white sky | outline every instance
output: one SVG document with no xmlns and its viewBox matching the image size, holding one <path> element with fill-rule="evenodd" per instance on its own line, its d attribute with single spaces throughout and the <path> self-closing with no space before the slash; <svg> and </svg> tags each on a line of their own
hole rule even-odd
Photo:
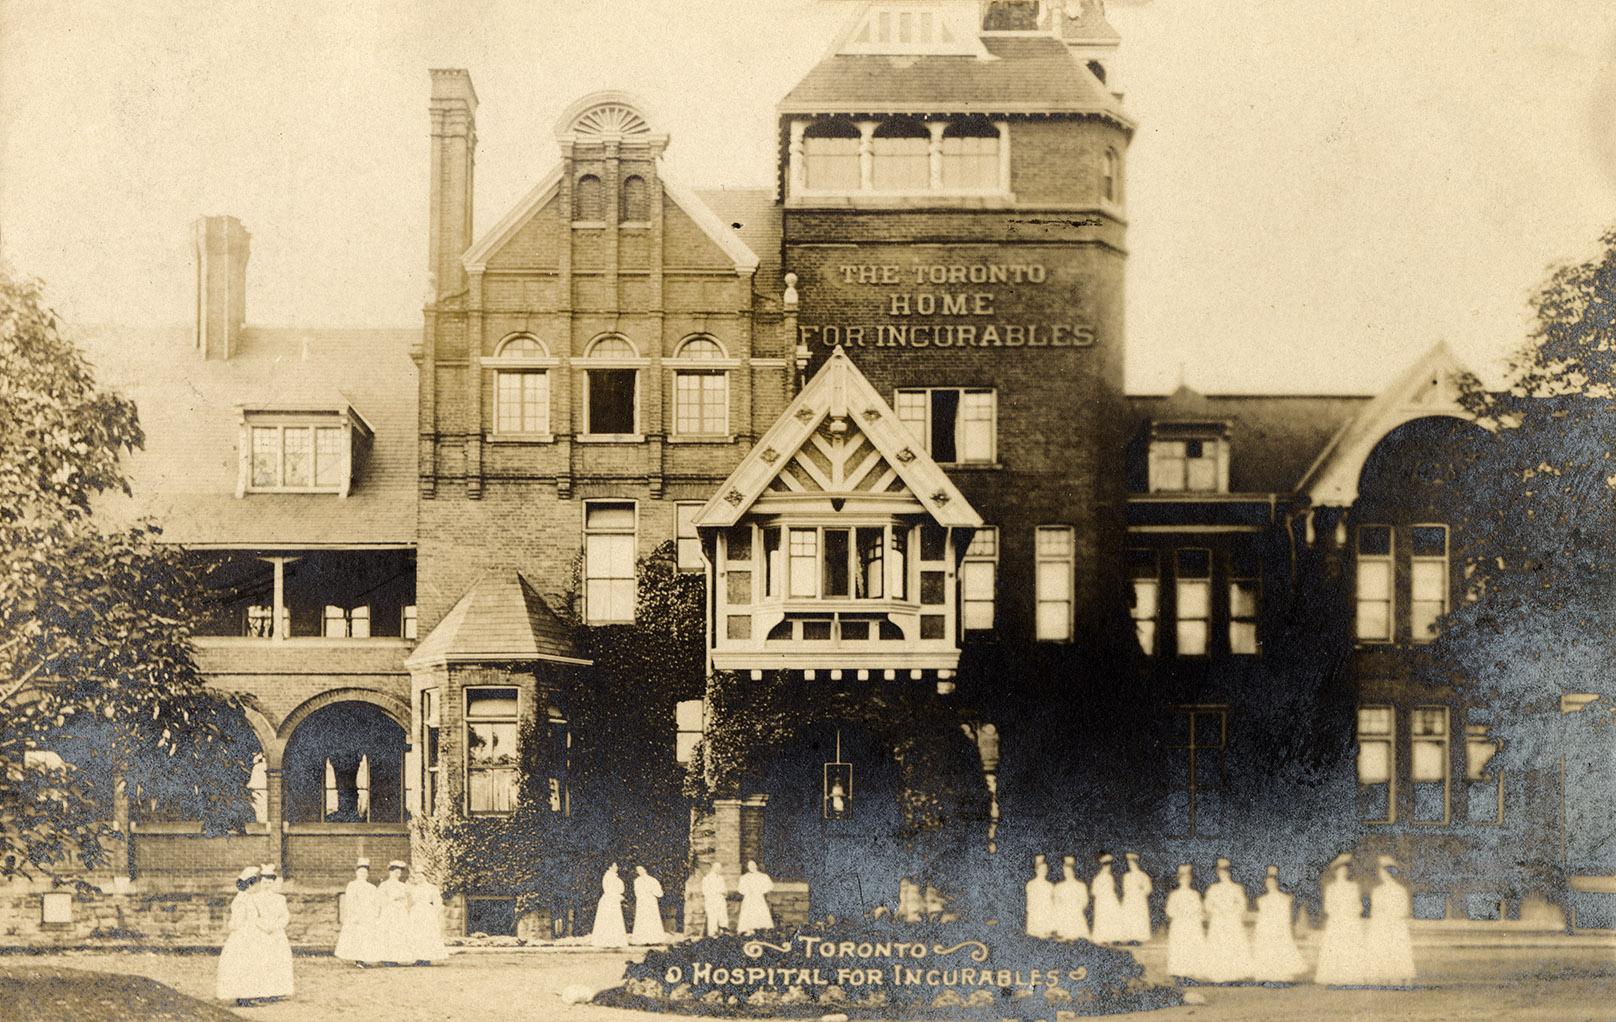
<svg viewBox="0 0 1616 1022">
<path fill-rule="evenodd" d="M 646 96 L 672 137 L 668 162 L 692 186 L 767 186 L 772 180 L 774 104 L 819 57 L 851 10 L 846 0 L 266 0 L 205 4 L 132 0 L 0 0 L 0 253 L 16 270 L 43 277 L 63 314 L 80 321 L 146 324 L 187 321 L 193 304 L 189 224 L 199 213 L 235 213 L 253 233 L 247 316 L 255 324 L 416 326 L 426 280 L 427 67 L 467 66 L 479 91 L 478 229 L 495 223 L 556 159 L 552 125 L 566 104 L 593 89 L 617 86 Z M 1124 38 L 1119 79 L 1140 129 L 1129 152 L 1129 388 L 1169 389 L 1179 378 L 1208 391 L 1356 391 L 1376 388 L 1439 338 L 1479 368 L 1525 335 L 1527 299 L 1551 263 L 1585 257 L 1616 212 L 1616 4 L 1605 0 L 1112 0 L 1109 16 Z"/>
</svg>

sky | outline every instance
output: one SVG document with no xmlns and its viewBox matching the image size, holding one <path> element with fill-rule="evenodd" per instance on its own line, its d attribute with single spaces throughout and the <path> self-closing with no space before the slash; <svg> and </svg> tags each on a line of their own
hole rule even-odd
<svg viewBox="0 0 1616 1022">
<path fill-rule="evenodd" d="M 670 141 L 669 170 L 694 187 L 767 186 L 773 181 L 774 105 L 820 57 L 858 4 L 840 0 L 266 0 L 182 4 L 147 0 L 0 0 L 0 256 L 17 272 L 39 276 L 70 323 L 149 325 L 188 322 L 194 285 L 190 225 L 199 214 L 234 213 L 253 233 L 247 308 L 250 324 L 304 326 L 418 326 L 427 276 L 428 67 L 468 67 L 479 95 L 476 218 L 479 233 L 495 224 L 557 160 L 553 124 L 567 104 L 595 89 L 620 88 L 643 96 Z M 1483 373 L 1528 334 L 1530 296 L 1553 264 L 1587 258 L 1616 216 L 1616 2 L 1591 0 L 1111 0 L 1108 16 L 1124 38 L 1115 77 L 1138 128 L 1128 152 L 1127 384 L 1144 393 L 1184 383 L 1208 392 L 1368 392 L 1380 387 L 1439 339 Z"/>
</svg>

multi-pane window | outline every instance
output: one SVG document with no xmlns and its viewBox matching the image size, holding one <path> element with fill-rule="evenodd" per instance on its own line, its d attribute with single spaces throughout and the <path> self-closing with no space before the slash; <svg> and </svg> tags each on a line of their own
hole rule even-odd
<svg viewBox="0 0 1616 1022">
<path fill-rule="evenodd" d="M 1202 549 L 1186 549 L 1177 551 L 1175 561 L 1176 642 L 1178 656 L 1204 656 L 1208 654 L 1211 619 L 1211 598 L 1212 588 L 1210 551 Z"/>
<path fill-rule="evenodd" d="M 806 188 L 815 191 L 849 192 L 861 189 L 861 142 L 859 129 L 850 120 L 832 119 L 815 123 L 807 128 L 802 144 Z"/>
<path fill-rule="evenodd" d="M 995 456 L 995 392 L 987 388 L 900 389 L 896 394 L 896 410 L 898 417 L 938 463 L 992 463 Z"/>
<path fill-rule="evenodd" d="M 702 736 L 703 714 L 703 701 L 698 699 L 680 701 L 676 705 L 675 721 L 676 727 L 675 762 L 682 764 L 689 763 Z"/>
<path fill-rule="evenodd" d="M 424 777 L 424 782 L 422 791 L 424 812 L 429 816 L 436 811 L 441 790 L 440 693 L 434 689 L 426 689 L 421 692 L 421 761 Z"/>
<path fill-rule="evenodd" d="M 1411 593 L 1410 597 L 1411 639 L 1416 642 L 1428 641 L 1436 636 L 1438 620 L 1448 611 L 1449 573 L 1448 528 L 1444 525 L 1415 525 L 1409 529 Z"/>
<path fill-rule="evenodd" d="M 1146 656 L 1155 654 L 1160 587 L 1158 554 L 1154 550 L 1143 548 L 1133 548 L 1128 551 L 1128 566 L 1132 590 L 1132 604 L 1130 611 L 1140 648 Z"/>
<path fill-rule="evenodd" d="M 1415 822 L 1442 823 L 1448 820 L 1449 750 L 1449 710 L 1444 707 L 1422 707 L 1412 710 L 1410 717 L 1410 751 L 1411 759 L 1409 773 L 1413 797 L 1413 818 Z"/>
<path fill-rule="evenodd" d="M 994 623 L 999 529 L 991 526 L 984 526 L 975 532 L 965 552 L 960 571 L 961 601 L 964 630 L 992 630 Z"/>
<path fill-rule="evenodd" d="M 325 605 L 323 617 L 323 635 L 328 638 L 369 638 L 371 633 L 370 606 L 364 605 L 348 608 L 335 605 Z"/>
<path fill-rule="evenodd" d="M 1073 603 L 1075 558 L 1075 532 L 1070 526 L 1038 526 L 1035 535 L 1035 558 L 1036 638 L 1040 640 L 1068 641 L 1073 637 Z"/>
<path fill-rule="evenodd" d="M 728 401 L 727 374 L 721 371 L 709 372 L 678 372 L 674 373 L 675 389 L 675 434 L 680 435 L 723 435 L 728 430 Z"/>
<path fill-rule="evenodd" d="M 599 502 L 588 502 L 585 507 L 584 567 L 585 581 L 585 619 L 591 623 L 631 623 L 634 619 L 636 590 L 635 581 L 635 541 L 636 509 L 632 502 Z"/>
<path fill-rule="evenodd" d="M 338 426 L 305 426 L 255 425 L 250 428 L 250 490 L 271 490 L 338 491 L 341 487 L 343 472 L 347 462 L 345 428 Z"/>
<path fill-rule="evenodd" d="M 1360 525 L 1357 532 L 1356 636 L 1361 641 L 1390 641 L 1393 637 L 1394 578 L 1393 563 L 1393 537 L 1390 525 Z"/>
<path fill-rule="evenodd" d="M 856 560 L 854 578 L 855 598 L 879 599 L 885 594 L 885 529 L 881 527 L 859 527 L 854 532 L 855 556 Z"/>
<path fill-rule="evenodd" d="M 1168 749 L 1173 761 L 1171 774 L 1172 786 L 1167 805 L 1169 834 L 1176 837 L 1214 837 L 1220 833 L 1223 800 L 1225 757 L 1227 746 L 1227 709 L 1223 707 L 1185 707 L 1174 711 L 1175 737 Z"/>
<path fill-rule="evenodd" d="M 818 595 L 817 583 L 819 570 L 818 559 L 818 530 L 794 528 L 789 530 L 789 595 L 793 597 L 810 597 Z"/>
<path fill-rule="evenodd" d="M 680 502 L 675 505 L 677 561 L 679 569 L 683 571 L 701 571 L 704 565 L 699 537 L 696 526 L 696 517 L 703 505 L 698 502 Z"/>
<path fill-rule="evenodd" d="M 1393 708 L 1385 706 L 1363 706 L 1357 710 L 1357 778 L 1358 808 L 1360 819 L 1374 823 L 1391 823 L 1394 818 L 1395 721 Z"/>
<path fill-rule="evenodd" d="M 1257 559 L 1246 552 L 1234 554 L 1230 559 L 1228 587 L 1229 602 L 1228 641 L 1230 654 L 1253 655 L 1259 652 L 1257 624 L 1261 590 L 1260 572 Z"/>
<path fill-rule="evenodd" d="M 941 137 L 941 171 L 943 189 L 953 191 L 983 191 L 998 188 L 1000 179 L 1000 137 L 998 127 L 989 121 L 978 117 L 948 124 Z"/>
<path fill-rule="evenodd" d="M 878 191 L 923 191 L 930 189 L 930 167 L 931 133 L 923 123 L 906 118 L 895 118 L 883 122 L 876 128 L 870 142 L 872 187 Z"/>
<path fill-rule="evenodd" d="M 922 609 L 920 617 L 920 638 L 928 640 L 946 638 L 946 615 L 943 611 L 949 601 L 946 588 L 947 568 L 947 532 L 941 527 L 926 525 L 920 529 L 920 548 L 918 561 L 919 599 Z"/>
<path fill-rule="evenodd" d="M 1499 750 L 1499 741 L 1491 735 L 1487 723 L 1471 723 L 1466 725 L 1466 781 L 1467 819 L 1473 823 L 1501 823 L 1503 819 L 1503 787 L 1501 769 L 1492 763 Z"/>
<path fill-rule="evenodd" d="M 1161 427 L 1159 433 L 1150 441 L 1148 453 L 1148 492 L 1227 492 L 1228 458 L 1227 442 L 1219 435 L 1205 432 L 1198 435 L 1193 432 L 1185 433 Z"/>
<path fill-rule="evenodd" d="M 500 371 L 495 373 L 495 418 L 496 432 L 502 434 L 544 434 L 549 432 L 549 373 L 542 370 L 523 370 L 519 371 Z"/>
<path fill-rule="evenodd" d="M 519 790 L 518 729 L 518 690 L 514 688 L 479 688 L 465 690 L 466 705 L 465 716 L 467 810 L 472 813 L 507 813 L 515 811 Z"/>
</svg>

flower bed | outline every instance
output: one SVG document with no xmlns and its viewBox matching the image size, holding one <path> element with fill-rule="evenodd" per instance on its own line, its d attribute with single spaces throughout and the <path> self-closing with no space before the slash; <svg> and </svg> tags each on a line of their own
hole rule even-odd
<svg viewBox="0 0 1616 1022">
<path fill-rule="evenodd" d="M 838 1011 L 852 1017 L 885 1017 L 969 1019 L 1042 1019 L 1150 1010 L 1183 1003 L 1178 989 L 1145 983 L 1142 968 L 1129 952 L 1082 942 L 1037 941 L 1018 932 L 956 924 L 884 924 L 878 922 L 736 936 L 710 937 L 648 953 L 643 961 L 626 966 L 623 984 L 598 994 L 595 1003 L 652 1011 L 743 1017 L 814 1017 Z"/>
</svg>

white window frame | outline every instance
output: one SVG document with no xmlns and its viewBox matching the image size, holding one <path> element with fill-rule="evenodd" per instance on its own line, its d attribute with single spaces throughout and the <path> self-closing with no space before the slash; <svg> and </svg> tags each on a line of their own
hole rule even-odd
<svg viewBox="0 0 1616 1022">
<path fill-rule="evenodd" d="M 582 509 L 583 518 L 582 527 L 584 542 L 584 620 L 590 624 L 634 624 L 637 601 L 637 574 L 639 519 L 638 503 L 631 499 L 615 499 L 603 498 L 584 501 Z M 628 617 L 597 616 L 588 595 L 593 581 L 621 583 L 624 576 L 615 575 L 595 577 L 592 573 L 592 560 L 590 554 L 590 537 L 625 536 L 629 536 L 630 569 L 627 581 L 630 592 Z M 590 527 L 590 511 L 601 506 L 629 507 L 633 518 L 633 529 Z"/>
<path fill-rule="evenodd" d="M 954 441 L 956 458 L 951 461 L 938 463 L 949 465 L 989 465 L 997 463 L 997 389 L 989 387 L 949 386 L 945 387 L 901 388 L 894 391 L 894 411 L 924 451 L 932 452 L 932 431 L 933 395 L 939 392 L 951 392 L 957 395 L 957 410 Z M 968 394 L 988 396 L 987 439 L 987 457 L 960 457 L 965 453 L 967 429 L 966 422 L 983 421 L 979 419 L 969 419 L 966 414 L 966 398 Z M 907 412 L 914 405 L 904 399 L 920 397 L 924 415 L 918 419 Z"/>
<path fill-rule="evenodd" d="M 1451 531 L 1445 523 L 1417 523 L 1409 526 L 1410 572 L 1410 593 L 1409 608 L 1410 640 L 1414 643 L 1429 643 L 1437 637 L 1436 624 L 1449 610 L 1449 591 L 1451 587 Z M 1441 555 L 1419 554 L 1415 552 L 1414 529 L 1440 529 L 1443 538 Z M 1423 568 L 1429 569 L 1436 566 L 1440 579 L 1437 600 L 1422 599 L 1420 595 L 1420 581 Z M 1434 607 L 1434 611 L 1426 622 L 1421 621 L 1422 610 Z"/>
<path fill-rule="evenodd" d="M 1183 658 L 1206 658 L 1212 655 L 1213 621 L 1213 558 L 1211 549 L 1196 547 L 1187 547 L 1174 550 L 1174 647 L 1176 656 Z M 1183 574 L 1184 557 L 1188 554 L 1204 556 L 1206 563 L 1206 574 L 1202 576 L 1187 576 Z M 1202 627 L 1201 649 L 1186 652 L 1186 626 L 1198 624 Z M 1191 616 L 1186 614 L 1186 607 L 1191 601 L 1186 597 L 1195 592 L 1199 592 L 1202 605 L 1201 613 Z"/>
<path fill-rule="evenodd" d="M 984 525 L 976 530 L 963 555 L 959 577 L 961 616 L 961 629 L 965 632 L 980 631 L 991 632 L 995 627 L 998 566 L 1000 553 L 999 527 Z M 986 585 L 987 596 L 972 596 L 973 585 Z M 985 576 L 985 583 L 973 580 Z"/>
<path fill-rule="evenodd" d="M 585 356 L 574 361 L 574 366 L 583 373 L 581 421 L 583 426 L 578 439 L 585 441 L 631 442 L 643 440 L 644 370 L 650 364 L 650 360 L 639 355 L 639 348 L 627 337 L 618 333 L 607 333 L 593 339 L 586 350 Z M 632 421 L 632 433 L 597 433 L 591 420 L 591 401 L 592 372 L 602 370 L 634 370 L 634 383 Z M 599 355 L 600 349 L 614 341 L 622 341 L 631 354 L 616 353 L 608 355 Z"/>
<path fill-rule="evenodd" d="M 437 688 L 425 688 L 420 691 L 420 761 L 422 776 L 421 800 L 424 813 L 429 816 L 435 813 L 443 792 L 441 785 L 442 771 L 441 690 Z M 429 740 L 435 731 L 436 742 Z M 469 785 L 466 803 L 469 807 Z"/>
<path fill-rule="evenodd" d="M 1355 780 L 1358 788 L 1381 784 L 1386 785 L 1386 810 L 1384 816 L 1379 818 L 1360 817 L 1361 822 L 1372 824 L 1394 824 L 1397 818 L 1397 751 L 1396 747 L 1397 715 L 1394 707 L 1387 704 L 1367 704 L 1357 707 L 1355 747 Z M 1371 744 L 1384 747 L 1386 777 L 1384 781 L 1365 782 L 1363 778 L 1362 755 L 1364 747 Z M 1385 730 L 1365 731 L 1365 711 L 1383 712 L 1387 726 Z"/>
<path fill-rule="evenodd" d="M 920 122 L 927 129 L 925 182 L 918 187 L 878 188 L 876 184 L 879 141 L 875 133 L 889 120 L 911 119 L 910 115 L 893 114 L 876 118 L 851 121 L 860 134 L 856 140 L 840 136 L 816 136 L 809 133 L 816 119 L 796 119 L 789 123 L 789 156 L 790 184 L 788 202 L 828 197 L 847 199 L 900 200 L 907 198 L 946 198 L 985 197 L 1012 199 L 1010 173 L 1010 126 L 1008 120 L 996 119 L 989 121 L 997 133 L 997 173 L 989 183 L 972 187 L 948 187 L 944 185 L 944 134 L 955 121 L 927 119 Z M 821 137 L 855 143 L 859 170 L 856 186 L 849 188 L 810 188 L 810 162 L 817 157 L 809 151 Z M 836 156 L 845 162 L 849 155 L 844 151 Z"/>
<path fill-rule="evenodd" d="M 331 604 L 326 604 L 322 612 L 322 623 L 321 634 L 323 638 L 371 638 L 371 607 L 366 603 L 349 608 Z"/>
<path fill-rule="evenodd" d="M 513 797 L 510 809 L 474 809 L 472 804 L 473 788 L 471 779 L 473 771 L 484 772 L 508 771 L 516 776 L 516 786 L 520 787 L 521 759 L 521 718 L 522 696 L 520 687 L 509 685 L 477 685 L 462 689 L 462 747 L 463 775 L 466 780 L 463 799 L 466 813 L 471 816 L 484 817 L 508 816 L 515 811 L 519 792 Z M 470 733 L 475 723 L 512 724 L 517 747 L 514 755 L 515 765 L 508 767 L 472 767 Z M 511 714 L 489 715 L 472 715 L 472 693 L 485 691 L 509 691 L 515 694 L 516 708 Z"/>
<path fill-rule="evenodd" d="M 675 358 L 667 361 L 673 366 L 672 392 L 673 396 L 672 436 L 677 437 L 724 437 L 730 434 L 730 369 L 739 363 L 727 358 L 721 345 L 714 339 L 704 334 L 685 339 Z M 704 384 L 712 378 L 721 381 L 717 389 L 718 421 L 715 428 L 706 429 L 708 391 Z M 687 429 L 684 424 L 687 401 L 684 385 L 688 380 L 694 383 L 696 406 L 694 410 L 695 428 Z M 691 350 L 710 344 L 717 355 L 690 355 Z"/>
<path fill-rule="evenodd" d="M 1151 436 L 1147 455 L 1148 493 L 1228 493 L 1230 453 L 1227 439 L 1218 432 L 1209 429 L 1204 432 L 1163 433 Z M 1191 462 L 1211 462 L 1214 479 L 1211 486 L 1191 486 Z M 1187 446 L 1192 443 L 1203 444 L 1203 453 L 1197 458 L 1190 457 Z"/>
<path fill-rule="evenodd" d="M 352 425 L 339 415 L 270 417 L 248 414 L 243 418 L 242 491 L 246 493 L 325 493 L 346 494 L 351 476 L 352 462 Z M 285 484 L 285 435 L 291 431 L 305 432 L 308 440 L 309 483 L 305 485 Z M 257 441 L 260 434 L 273 434 L 276 466 L 274 484 L 261 484 L 256 481 Z M 338 434 L 336 481 L 324 484 L 319 483 L 322 460 L 319 450 L 320 430 L 335 430 Z"/>
<path fill-rule="evenodd" d="M 1035 528 L 1034 569 L 1035 606 L 1034 635 L 1038 641 L 1071 642 L 1075 636 L 1075 528 L 1068 525 L 1040 525 Z M 1060 622 L 1064 627 L 1060 629 L 1046 628 L 1045 607 L 1064 604 L 1065 610 Z M 1045 595 L 1046 582 L 1058 577 L 1064 580 L 1065 594 Z M 1064 550 L 1056 551 L 1053 543 L 1046 544 L 1045 539 L 1055 540 L 1058 536 L 1064 539 Z"/>
<path fill-rule="evenodd" d="M 1396 632 L 1396 559 L 1397 549 L 1396 530 L 1390 524 L 1360 523 L 1354 533 L 1355 568 L 1354 573 L 1354 636 L 1359 643 L 1388 643 L 1394 641 Z M 1365 634 L 1362 608 L 1367 604 L 1383 605 L 1385 609 L 1385 627 L 1383 634 Z M 1387 537 L 1387 552 L 1383 554 L 1363 554 L 1363 537 L 1366 529 L 1385 529 Z M 1385 572 L 1385 597 L 1365 597 L 1366 566 L 1372 566 Z"/>
<path fill-rule="evenodd" d="M 1409 819 L 1410 823 L 1429 826 L 1444 826 L 1451 821 L 1452 786 L 1451 753 L 1453 714 L 1448 706 L 1423 705 L 1412 708 L 1409 719 L 1410 767 L 1409 778 L 1413 800 Z M 1435 818 L 1423 818 L 1418 814 L 1420 785 L 1441 784 L 1442 806 L 1440 816 Z M 1420 764 L 1422 747 L 1435 750 L 1426 754 L 1437 756 L 1436 776 L 1425 776 Z M 1422 730 L 1422 720 L 1440 721 L 1440 731 Z"/>
<path fill-rule="evenodd" d="M 678 570 L 685 572 L 696 572 L 705 570 L 705 563 L 702 553 L 700 538 L 695 526 L 695 516 L 704 505 L 701 501 L 690 502 L 680 501 L 674 504 L 676 560 Z M 688 522 L 681 517 L 686 514 L 690 515 Z M 688 534 L 685 530 L 688 525 Z"/>
</svg>

